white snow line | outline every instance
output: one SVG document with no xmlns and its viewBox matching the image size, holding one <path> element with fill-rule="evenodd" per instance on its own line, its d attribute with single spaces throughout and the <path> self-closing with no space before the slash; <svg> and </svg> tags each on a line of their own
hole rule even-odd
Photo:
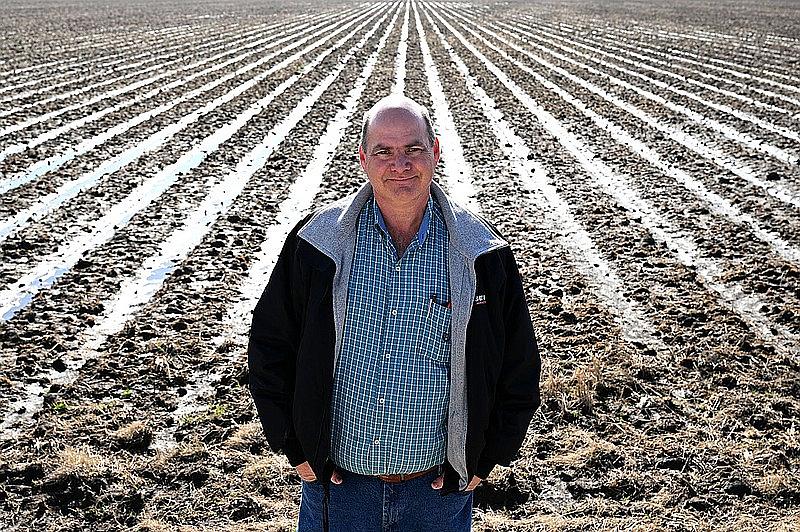
<svg viewBox="0 0 800 532">
<path fill-rule="evenodd" d="M 785 62 L 787 55 L 779 53 L 774 53 L 758 46 L 742 42 L 734 47 L 726 46 L 717 39 L 711 39 L 699 37 L 689 34 L 682 36 L 673 32 L 668 32 L 660 30 L 654 31 L 649 28 L 638 26 L 633 31 L 620 28 L 605 27 L 606 34 L 620 33 L 633 36 L 638 39 L 646 35 L 651 42 L 653 37 L 662 41 L 664 47 L 674 45 L 675 39 L 687 38 L 702 42 L 715 52 L 729 59 L 738 58 L 746 62 L 752 62 L 755 54 L 760 54 L 758 62 L 763 66 L 759 68 L 759 73 L 763 73 L 763 67 L 770 67 L 783 69 L 787 66 L 766 62 L 771 59 Z M 744 69 L 752 69 L 749 65 L 727 61 L 732 66 Z M 710 60 L 715 59 L 710 56 L 706 56 Z"/>
<path fill-rule="evenodd" d="M 800 106 L 799 99 L 746 83 L 710 73 L 694 68 L 674 63 L 670 55 L 655 49 L 601 36 L 595 38 L 601 40 L 606 44 L 600 44 L 599 40 L 594 40 L 584 37 L 579 39 L 585 43 L 589 43 L 588 48 L 595 50 L 600 46 L 633 56 L 643 61 L 647 61 L 670 68 L 680 69 L 710 80 L 733 85 L 742 89 L 759 93 L 770 98 L 778 99 L 796 106 Z M 754 106 L 775 112 L 792 115 L 798 110 L 792 110 L 756 100 L 743 95 L 695 80 L 667 70 L 663 70 L 649 65 L 641 65 L 646 69 L 667 75 L 675 79 L 682 80 L 708 90 L 734 98 Z M 577 45 L 575 36 L 569 39 L 553 34 L 554 38 L 570 41 Z M 636 65 L 638 62 L 620 57 L 619 60 Z M 665 59 L 656 59 L 660 57 Z"/>
<path fill-rule="evenodd" d="M 55 191 L 39 199 L 29 207 L 10 217 L 0 221 L 0 241 L 25 226 L 32 217 L 40 216 L 51 211 L 86 188 L 93 186 L 101 179 L 114 172 L 146 153 L 157 149 L 178 132 L 197 120 L 198 116 L 214 110 L 206 105 L 179 120 L 153 133 L 149 137 L 124 151 L 93 170 L 64 183 Z M 46 173 L 55 169 L 83 153 L 130 128 L 170 109 L 182 102 L 191 99 L 268 62 L 277 56 L 293 49 L 310 39 L 333 27 L 330 23 L 324 28 L 297 41 L 297 35 L 292 35 L 271 43 L 268 49 L 282 42 L 294 40 L 292 44 L 262 57 L 257 61 L 239 68 L 235 72 L 229 73 L 183 95 L 179 98 L 132 118 L 124 123 L 83 142 L 71 150 L 33 165 L 24 173 L 0 182 L 0 193 L 21 186 Z M 256 80 L 264 79 L 263 73 L 232 90 L 229 94 L 239 94 L 253 86 Z M 325 25 L 321 23 L 309 29 L 313 29 Z M 256 52 L 247 52 L 245 56 Z"/>
<path fill-rule="evenodd" d="M 88 106 L 106 99 L 115 97 L 151 84 L 166 77 L 170 76 L 181 69 L 170 69 L 162 72 L 152 77 L 141 80 L 123 87 L 106 92 L 68 106 L 23 121 L 6 127 L 0 130 L 0 137 L 20 131 L 32 125 L 40 123 L 70 111 Z"/>
<path fill-rule="evenodd" d="M 627 30 L 620 28 L 605 27 L 607 33 L 612 32 L 621 33 L 639 38 L 646 36 L 651 42 L 653 37 L 667 44 L 663 46 L 675 45 L 675 39 L 689 39 L 701 42 L 705 49 L 709 49 L 713 52 L 721 54 L 725 57 L 730 59 L 737 58 L 751 63 L 756 55 L 761 64 L 772 66 L 780 66 L 773 63 L 767 63 L 768 60 L 785 60 L 785 57 L 758 46 L 742 40 L 732 46 L 723 43 L 719 40 L 698 35 L 696 31 L 692 34 L 678 34 L 673 32 L 657 31 L 639 25 L 635 30 Z M 742 68 L 749 68 L 744 64 L 735 64 Z"/>
<path fill-rule="evenodd" d="M 409 0 L 406 0 L 404 18 L 395 63 L 395 78 L 394 83 L 391 89 L 391 94 L 404 94 L 405 88 L 407 50 L 408 46 L 407 42 L 409 33 Z"/>
<path fill-rule="evenodd" d="M 146 73 L 154 71 L 161 71 L 169 66 L 179 64 L 185 59 L 185 54 L 176 51 L 158 57 L 162 59 L 169 57 L 176 57 L 174 59 L 111 78 L 107 78 L 95 83 L 81 86 L 64 93 L 53 95 L 38 101 L 26 103 L 10 109 L 0 111 L 0 118 L 6 117 L 34 107 L 40 107 L 50 103 L 71 98 L 78 95 L 88 93 L 98 88 L 105 87 L 124 80 L 134 79 Z M 166 71 L 171 74 L 177 72 L 182 69 L 179 68 Z M 83 104 L 76 107 L 70 107 L 70 110 L 82 107 L 89 104 Z M 152 78 L 149 84 L 156 80 Z M 136 89 L 142 86 L 137 84 Z M 114 94 L 116 97 L 119 93 Z M 156 79 L 161 79 L 162 76 Z"/>
<path fill-rule="evenodd" d="M 358 79 L 345 100 L 344 105 L 329 122 L 324 133 L 314 151 L 313 157 L 301 174 L 290 186 L 288 197 L 279 204 L 275 221 L 266 231 L 266 237 L 249 270 L 246 278 L 240 287 L 240 300 L 231 306 L 226 322 L 235 336 L 244 335 L 249 327 L 253 310 L 271 273 L 283 242 L 293 226 L 297 224 L 311 208 L 324 174 L 347 127 L 376 64 L 380 53 L 384 47 L 393 28 L 399 11 L 397 11 L 376 49 L 367 60 Z"/>
<path fill-rule="evenodd" d="M 727 73 L 741 79 L 746 79 L 767 84 L 793 92 L 800 93 L 800 88 L 796 86 L 783 83 L 758 75 L 745 72 L 738 69 L 748 69 L 749 67 L 721 59 L 705 56 L 687 51 L 674 48 L 667 48 L 668 52 L 672 53 L 675 60 L 696 65 L 702 68 L 711 69 Z M 789 76 L 765 69 L 759 69 L 759 72 L 795 81 L 800 81 L 800 78 Z M 727 67 L 718 66 L 708 63 L 713 63 L 727 65 Z"/>
<path fill-rule="evenodd" d="M 8 79 L 1 81 L 4 83 L 12 83 L 1 88 L 0 93 L 18 89 L 44 82 L 51 82 L 60 78 L 75 75 L 74 71 L 68 71 L 60 74 L 47 72 L 41 77 L 32 79 L 27 77 L 10 80 Z M 66 84 L 82 82 L 85 82 L 99 75 L 108 77 L 120 70 L 120 66 L 105 72 L 94 73 L 94 75 L 86 73 L 92 70 L 92 67 L 86 67 L 80 70 L 85 76 L 78 78 L 73 78 L 73 81 L 67 79 Z M 162 50 L 166 50 L 177 47 L 173 46 L 167 47 L 161 46 L 145 52 L 143 52 L 132 57 L 124 57 L 118 61 L 110 63 L 119 63 L 144 57 L 144 59 L 138 62 L 138 66 L 149 62 L 147 57 Z M 45 86 L 31 91 L 15 93 L 2 99 L 3 103 L 14 101 L 22 98 L 44 92 L 53 86 Z M 2 116 L 7 116 L 27 107 L 18 107 L 10 110 L 4 110 Z M 94 68 L 101 69 L 105 67 L 105 63 L 101 63 Z M 191 42 L 176 46 L 191 46 Z M 60 84 L 56 83 L 56 88 Z"/>
<path fill-rule="evenodd" d="M 617 60 L 635 65 L 708 90 L 772 112 L 793 115 L 796 111 L 758 100 L 745 95 L 674 72 L 670 68 L 685 71 L 717 83 L 727 84 L 771 98 L 782 100 L 793 105 L 800 105 L 800 100 L 766 89 L 688 66 L 675 63 L 669 54 L 618 38 L 614 39 L 593 32 L 594 38 L 577 36 L 571 33 L 568 38 L 559 34 L 558 30 L 538 21 L 533 25 L 519 21 L 515 23 L 534 29 L 552 37 L 589 50 L 601 52 L 601 46 L 634 57 L 640 60 L 662 65 L 664 69 L 658 68 L 648 64 L 643 64 L 625 57 L 613 54 L 609 55 Z M 525 16 L 529 20 L 536 20 L 532 17 Z"/>
<path fill-rule="evenodd" d="M 500 25 L 556 47 L 599 64 L 643 80 L 660 88 L 690 99 L 712 109 L 735 117 L 743 121 L 752 123 L 763 129 L 793 140 L 800 139 L 798 132 L 773 124 L 769 121 L 720 103 L 714 102 L 651 77 L 595 57 L 523 30 L 518 26 L 523 26 L 564 42 L 619 61 L 631 64 L 639 68 L 663 74 L 720 92 L 735 94 L 737 98 L 748 100 L 749 98 L 686 78 L 643 63 L 641 60 L 656 60 L 615 46 L 610 47 L 639 58 L 639 61 L 623 57 L 600 49 L 597 43 L 588 39 L 580 39 L 591 45 L 581 44 L 574 35 L 567 37 L 541 29 L 543 25 L 535 26 L 518 22 L 517 27 L 500 21 Z M 695 121 L 702 116 L 702 124 L 719 132 L 731 139 L 752 149 L 761 151 L 783 162 L 790 164 L 798 164 L 798 156 L 785 150 L 744 133 L 710 118 L 701 115 L 685 106 L 670 102 L 677 112 L 685 114 Z M 560 56 L 547 48 L 531 43 L 538 48 L 558 57 Z M 777 94 L 754 87 L 747 87 L 771 95 Z M 613 83 L 617 79 L 606 73 L 599 74 L 609 77 Z M 796 113 L 788 109 L 776 108 L 787 113 Z M 738 83 L 743 86 L 748 86 L 735 81 L 727 81 L 731 83 Z M 758 105 L 755 100 L 751 100 L 754 105 Z M 792 102 L 793 98 L 784 97 Z M 648 94 L 641 94 L 649 99 Z M 711 75 L 711 79 L 719 79 Z"/>
<path fill-rule="evenodd" d="M 588 108 L 586 104 L 505 52 L 466 26 L 465 29 L 490 48 L 496 51 L 505 59 L 525 72 L 538 82 L 570 104 L 593 122 L 600 130 L 605 131 L 618 142 L 693 193 L 702 201 L 709 205 L 716 214 L 726 217 L 736 224 L 747 227 L 756 237 L 769 245 L 782 259 L 800 267 L 800 249 L 785 241 L 778 235 L 761 227 L 753 217 L 741 211 L 727 200 L 709 189 L 704 184 L 681 169 L 663 160 L 657 151 L 647 146 L 641 141 L 631 136 L 626 130 Z M 473 26 L 494 37 L 511 48 L 531 58 L 573 81 L 575 77 L 562 69 L 550 64 L 511 42 L 488 30 L 473 20 L 465 19 Z M 628 111 L 626 103 L 598 88 L 593 91 L 615 105 Z"/>
<path fill-rule="evenodd" d="M 596 180 L 599 185 L 634 217 L 641 217 L 641 222 L 657 240 L 663 242 L 686 268 L 695 271 L 699 281 L 718 295 L 721 301 L 782 355 L 798 354 L 798 337 L 788 329 L 770 320 L 760 309 L 765 306 L 763 301 L 755 295 L 747 294 L 739 284 L 734 282 L 723 282 L 722 277 L 724 271 L 720 264 L 712 258 L 701 256 L 695 242 L 667 221 L 667 217 L 637 196 L 623 176 L 619 175 L 594 155 L 591 149 L 570 132 L 554 117 L 540 106 L 512 80 L 436 12 L 430 9 L 442 23 L 539 121 L 544 128 L 577 160 L 588 174 Z"/>
<path fill-rule="evenodd" d="M 453 119 L 436 66 L 433 61 L 415 1 L 413 5 L 416 29 L 419 36 L 419 43 L 431 96 L 433 115 L 441 146 L 441 158 L 449 192 L 453 199 L 473 212 L 478 214 L 482 211 L 481 206 L 476 197 L 476 193 L 473 182 L 473 173 L 470 165 L 465 158 L 462 144 Z"/>
<path fill-rule="evenodd" d="M 137 272 L 121 283 L 121 288 L 110 303 L 105 305 L 106 311 L 101 319 L 85 334 L 83 343 L 91 350 L 97 350 L 108 336 L 121 330 L 124 325 L 143 305 L 149 301 L 178 264 L 199 244 L 219 217 L 227 212 L 253 176 L 262 168 L 272 154 L 324 93 L 331 86 L 355 55 L 377 31 L 389 15 L 387 11 L 374 25 L 339 61 L 338 66 L 303 98 L 286 117 L 272 128 L 259 144 L 238 162 L 234 169 L 210 188 L 204 200 L 188 214 L 185 222 L 162 243 L 158 253 L 147 258 Z M 370 21 L 364 21 L 331 48 L 303 67 L 301 71 L 285 82 L 271 97 L 275 97 L 298 79 L 315 69 L 331 52 L 340 47 L 362 29 Z"/>
<path fill-rule="evenodd" d="M 48 73 L 53 73 L 68 69 L 73 69 L 77 67 L 90 65 L 95 62 L 119 55 L 119 50 L 112 53 L 84 60 L 79 57 L 65 58 L 60 58 L 56 60 L 41 64 L 0 72 L 0 76 L 5 76 L 23 74 L 33 70 L 48 69 Z M 99 47 L 112 48 L 116 50 L 130 48 L 136 46 L 142 47 L 142 41 L 133 37 L 127 37 L 129 40 L 113 43 L 106 41 L 99 43 L 91 47 Z M 178 38 L 182 34 L 176 31 Z M 175 37 L 175 35 L 167 35 L 167 37 Z M 189 29 L 193 31 L 190 26 Z"/>
<path fill-rule="evenodd" d="M 260 24 L 261 28 L 233 33 L 226 33 L 224 37 L 207 41 L 201 44 L 194 42 L 181 43 L 163 47 L 157 50 L 149 50 L 130 57 L 126 57 L 99 65 L 103 70 L 92 72 L 80 77 L 67 79 L 56 83 L 51 83 L 57 79 L 72 76 L 73 72 L 51 75 L 17 84 L 0 88 L 0 93 L 15 90 L 14 94 L 0 99 L 0 103 L 7 103 L 52 91 L 59 88 L 80 83 L 83 84 L 92 79 L 99 77 L 107 78 L 108 75 L 121 71 L 133 69 L 144 64 L 169 57 L 177 53 L 186 53 L 186 48 L 190 48 L 193 55 L 197 55 L 199 51 L 222 42 L 228 42 L 264 31 L 266 26 Z M 17 91 L 17 89 L 39 84 L 45 81 L 52 84 L 25 91 Z M 156 52 L 165 52 L 160 55 L 154 55 Z M 142 59 L 137 62 L 129 62 L 136 59 Z M 10 110 L 2 112 L 10 114 Z M 81 88 L 89 87 L 82 84 Z"/>
<path fill-rule="evenodd" d="M 640 28 L 636 31 L 619 28 L 611 28 L 604 24 L 598 24 L 597 27 L 581 28 L 582 33 L 587 34 L 591 29 L 591 34 L 596 35 L 616 43 L 629 37 L 638 43 L 642 43 L 642 35 L 653 37 L 663 42 L 670 39 L 663 36 L 670 32 L 659 31 L 655 32 Z M 661 50 L 674 44 L 667 43 L 659 44 L 658 48 L 644 44 L 651 52 L 661 54 L 669 59 L 673 66 L 678 67 L 675 62 L 687 62 L 695 64 L 702 70 L 708 71 L 709 67 L 713 70 L 721 70 L 708 63 L 712 62 L 719 62 L 737 68 L 747 70 L 753 67 L 732 62 L 713 58 L 707 55 L 694 54 L 700 61 L 688 61 L 684 58 L 674 56 L 676 52 L 682 51 L 671 49 L 672 54 L 664 53 Z M 563 32 L 575 36 L 573 30 L 567 30 L 563 24 L 546 23 L 529 16 L 525 16 L 531 20 L 535 20 L 538 25 L 550 28 L 557 32 Z M 764 74 L 771 73 L 765 68 L 769 66 L 776 68 L 786 68 L 785 66 L 765 63 L 762 61 L 755 74 Z M 800 82 L 799 78 L 772 71 L 771 75 Z M 728 50 L 722 51 L 728 59 L 741 55 L 734 50 Z M 752 63 L 752 54 L 745 54 L 741 56 Z M 653 42 L 654 38 L 649 38 L 647 42 Z M 730 79 L 721 78 L 730 83 Z M 741 79 L 742 75 L 737 76 Z M 622 39 L 619 34 L 623 35 Z"/>
<path fill-rule="evenodd" d="M 640 109 L 609 94 L 598 87 L 561 69 L 559 69 L 567 77 L 588 90 L 599 95 L 605 94 L 604 99 L 612 98 L 616 104 L 657 130 L 662 131 L 674 141 L 739 177 L 760 188 L 778 200 L 800 208 L 800 198 L 797 193 L 786 186 L 768 182 L 761 178 L 748 166 L 726 154 L 718 148 L 706 144 L 694 136 L 685 132 L 677 125 L 665 125 Z M 615 84 L 631 90 L 644 97 L 685 115 L 696 122 L 722 132 L 728 137 L 741 142 L 757 141 L 682 106 L 676 104 L 664 98 L 609 74 L 600 71 L 540 45 L 527 41 L 533 46 L 574 65 L 605 78 Z M 559 68 L 537 57 L 530 56 L 551 70 Z M 528 32 L 517 30 L 518 33 L 536 37 Z M 575 55 L 590 57 L 585 54 L 572 50 Z M 637 73 L 630 72 L 634 76 L 647 77 Z M 592 59 L 603 64 L 607 63 L 596 59 Z M 794 158 L 789 162 L 797 162 Z"/>
<path fill-rule="evenodd" d="M 698 95 L 645 75 L 605 61 L 601 61 L 576 51 L 572 48 L 574 54 L 583 56 L 612 68 L 647 81 L 661 88 L 697 102 L 705 106 L 735 117 L 745 122 L 749 122 L 763 129 L 792 140 L 800 141 L 800 133 L 762 119 L 750 113 L 734 109 L 728 105 L 708 100 Z M 792 160 L 791 164 L 796 164 L 798 157 L 774 146 L 762 143 L 743 133 L 737 132 L 736 136 L 748 139 L 746 144 L 752 148 L 759 149 L 772 156 L 780 159 L 785 163 L 787 158 Z M 726 134 L 726 130 L 736 130 L 704 116 L 708 128 L 713 122 L 713 127 L 733 140 L 738 140 Z M 592 46 L 591 51 L 619 60 L 619 56 L 602 51 Z M 635 66 L 649 70 L 660 70 L 635 60 Z M 577 45 L 573 39 L 561 38 Z M 689 109 L 681 105 L 673 104 L 677 108 Z M 556 46 L 562 46 L 549 41 Z M 737 141 L 744 143 L 743 139 Z"/>
<path fill-rule="evenodd" d="M 189 42 L 174 43 L 152 50 L 148 50 L 127 56 L 125 52 L 119 52 L 113 55 L 122 57 L 108 61 L 98 62 L 92 69 L 97 71 L 85 76 L 69 79 L 43 87 L 36 88 L 25 92 L 16 92 L 12 95 L 0 99 L 0 103 L 4 103 L 27 97 L 33 94 L 40 93 L 73 83 L 82 82 L 98 76 L 102 76 L 121 68 L 126 68 L 126 62 L 142 59 L 146 60 L 155 53 L 194 45 L 189 39 L 200 32 L 193 31 L 181 36 L 181 40 L 185 39 Z M 25 78 L 25 81 L 14 80 L 12 84 L 0 87 L 0 94 L 47 82 L 51 83 L 56 80 L 74 75 L 74 72 L 67 71 L 60 73 L 46 73 L 43 77 L 33 78 Z M 133 65 L 137 63 L 127 63 Z"/>
<path fill-rule="evenodd" d="M 112 90 L 90 98 L 41 115 L 32 117 L 26 120 L 7 126 L 0 130 L 0 137 L 6 136 L 13 133 L 23 130 L 31 126 L 45 121 L 58 116 L 67 112 L 85 107 L 101 101 L 105 99 L 112 98 L 135 90 L 155 82 L 174 73 L 174 70 L 170 70 L 136 82 L 117 89 Z"/>
<path fill-rule="evenodd" d="M 624 339 L 630 342 L 641 342 L 663 353 L 667 349 L 660 340 L 651 335 L 657 328 L 646 318 L 639 304 L 624 296 L 624 286 L 617 273 L 601 254 L 588 233 L 576 220 L 568 203 L 560 196 L 544 168 L 532 158 L 530 149 L 505 120 L 496 103 L 481 87 L 428 14 L 426 13 L 427 20 L 439 37 L 442 45 L 461 74 L 469 91 L 480 105 L 486 118 L 489 122 L 501 148 L 511 163 L 513 170 L 549 223 L 557 229 L 561 246 L 567 251 L 573 264 L 589 283 L 604 305 L 609 309 L 620 328 Z"/>
<path fill-rule="evenodd" d="M 738 77 L 745 76 L 753 76 L 753 80 L 766 82 L 770 84 L 775 84 L 774 80 L 759 77 L 765 74 L 790 81 L 796 82 L 800 82 L 800 77 L 779 72 L 769 69 L 774 68 L 786 69 L 788 67 L 783 64 L 771 64 L 762 62 L 758 68 L 724 59 L 717 57 L 705 56 L 678 49 L 669 49 L 674 53 L 686 55 L 697 58 L 701 60 L 700 66 L 706 65 L 719 70 L 725 71 L 725 69 L 716 68 L 712 65 L 707 65 L 708 61 L 728 66 L 737 69 L 730 73 Z M 740 56 L 743 60 L 752 61 L 752 54 L 746 54 L 732 53 L 730 49 L 717 50 L 722 53 L 723 57 Z M 648 35 L 656 35 L 651 31 L 642 31 Z M 753 75 L 746 72 L 755 70 L 758 75 Z M 786 56 L 782 56 L 777 58 L 786 62 Z M 659 35 L 662 40 L 671 40 L 671 35 L 666 39 Z M 674 58 L 678 60 L 683 60 L 680 58 Z"/>
<path fill-rule="evenodd" d="M 68 272 L 86 252 L 110 240 L 119 229 L 125 226 L 134 215 L 145 208 L 178 180 L 179 176 L 189 172 L 203 162 L 208 155 L 216 150 L 235 133 L 296 81 L 298 77 L 291 77 L 267 96 L 251 105 L 230 122 L 202 140 L 173 163 L 146 180 L 86 229 L 81 230 L 57 250 L 41 259 L 31 270 L 0 293 L 0 321 L 7 321 L 29 304 L 36 293 L 53 285 L 63 274 Z M 270 73 L 285 67 L 354 23 L 353 21 L 328 34 L 320 41 L 314 43 L 270 69 Z M 253 80 L 207 104 L 206 108 L 216 107 L 230 100 L 254 84 L 270 75 L 266 72 L 259 79 Z M 354 20 L 372 16 L 371 11 Z M 195 113 L 195 119 L 202 114 L 202 109 Z"/>
<path fill-rule="evenodd" d="M 280 32 L 248 42 L 248 38 L 217 46 L 208 51 L 214 51 L 233 45 L 238 46 L 182 67 L 177 71 L 187 71 L 243 50 L 249 50 L 234 57 L 192 74 L 188 76 L 157 87 L 135 97 L 97 111 L 89 115 L 78 118 L 42 133 L 30 140 L 6 146 L 0 153 L 0 162 L 11 155 L 17 154 L 56 138 L 66 132 L 84 125 L 116 111 L 142 102 L 216 71 L 238 62 L 252 55 L 263 52 L 287 41 L 317 26 L 308 27 L 307 23 L 296 26 L 284 26 Z M 54 171 L 65 163 L 139 124 L 171 109 L 181 103 L 217 86 L 224 81 L 231 78 L 227 76 L 206 84 L 156 108 L 141 113 L 109 129 L 81 142 L 76 146 L 70 146 L 66 151 L 33 163 L 20 173 L 4 178 L 0 178 L 0 194 L 30 182 L 47 172 Z M 296 32 L 293 36 L 275 39 L 287 33 Z"/>
</svg>

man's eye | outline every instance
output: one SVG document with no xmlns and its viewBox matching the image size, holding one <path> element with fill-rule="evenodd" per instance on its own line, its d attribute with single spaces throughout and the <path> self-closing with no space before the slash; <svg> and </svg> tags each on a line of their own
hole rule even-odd
<svg viewBox="0 0 800 532">
<path fill-rule="evenodd" d="M 373 155 L 380 156 L 384 156 L 389 154 L 389 151 L 387 150 L 378 150 L 374 152 Z"/>
</svg>

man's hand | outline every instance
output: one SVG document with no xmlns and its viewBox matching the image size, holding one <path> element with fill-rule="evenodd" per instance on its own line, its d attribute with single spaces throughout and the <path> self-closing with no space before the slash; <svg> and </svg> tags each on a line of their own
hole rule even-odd
<svg viewBox="0 0 800 532">
<path fill-rule="evenodd" d="M 464 491 L 472 491 L 484 480 L 477 476 L 473 476 L 472 479 Z M 443 485 L 443 476 L 438 476 L 431 484 L 432 489 L 441 489 Z"/>
<path fill-rule="evenodd" d="M 301 479 L 307 482 L 312 482 L 316 481 L 316 477 L 308 462 L 306 461 L 296 467 L 296 470 Z M 338 485 L 342 483 L 342 478 L 338 471 L 334 470 L 334 471 L 331 477 L 331 482 Z"/>
</svg>

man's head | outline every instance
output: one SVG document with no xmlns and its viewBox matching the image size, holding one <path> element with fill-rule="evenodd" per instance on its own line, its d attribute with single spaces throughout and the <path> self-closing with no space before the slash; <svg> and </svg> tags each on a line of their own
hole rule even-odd
<svg viewBox="0 0 800 532">
<path fill-rule="evenodd" d="M 429 114 L 425 108 L 407 97 L 392 95 L 379 100 L 364 116 L 359 154 L 361 164 L 367 174 L 379 204 L 401 207 L 426 202 L 435 166 L 439 160 L 439 143 L 433 131 Z"/>
</svg>

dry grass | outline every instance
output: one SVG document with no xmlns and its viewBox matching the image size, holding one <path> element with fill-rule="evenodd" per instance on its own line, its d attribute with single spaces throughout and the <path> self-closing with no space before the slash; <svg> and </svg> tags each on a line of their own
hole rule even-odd
<svg viewBox="0 0 800 532">
<path fill-rule="evenodd" d="M 107 467 L 103 458 L 93 452 L 87 447 L 67 447 L 59 454 L 58 461 L 58 466 L 53 473 L 54 477 L 72 476 L 85 477 L 89 477 L 101 475 L 106 471 Z"/>
<path fill-rule="evenodd" d="M 595 459 L 604 454 L 618 451 L 618 447 L 611 443 L 598 437 L 597 435 L 575 427 L 564 427 L 563 431 L 564 433 L 558 440 L 564 443 L 561 452 L 552 457 L 545 460 L 546 463 L 555 466 L 584 467 Z"/>
<path fill-rule="evenodd" d="M 147 449 L 152 441 L 153 435 L 152 430 L 140 421 L 135 421 L 114 431 L 111 435 L 117 445 L 121 448 L 136 451 Z"/>
<path fill-rule="evenodd" d="M 237 449 L 245 449 L 254 444 L 259 444 L 264 439 L 260 422 L 256 421 L 241 425 L 232 435 L 229 439 L 224 442 L 225 446 Z"/>
</svg>

